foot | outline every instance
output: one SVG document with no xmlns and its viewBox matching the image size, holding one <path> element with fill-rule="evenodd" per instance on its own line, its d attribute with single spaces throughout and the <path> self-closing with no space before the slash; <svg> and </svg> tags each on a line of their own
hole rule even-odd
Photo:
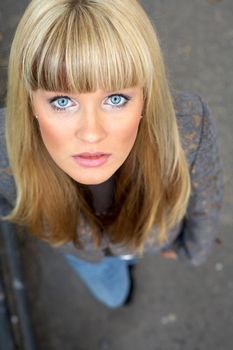
<svg viewBox="0 0 233 350">
<path fill-rule="evenodd" d="M 123 305 L 124 306 L 128 306 L 132 304 L 134 298 L 135 292 L 135 279 L 134 277 L 135 265 L 129 265 L 128 268 L 129 274 L 130 286 L 128 295 Z"/>
</svg>

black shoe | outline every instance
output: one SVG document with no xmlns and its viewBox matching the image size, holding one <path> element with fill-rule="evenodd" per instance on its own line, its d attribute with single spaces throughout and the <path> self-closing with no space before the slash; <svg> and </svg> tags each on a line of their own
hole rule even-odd
<svg viewBox="0 0 233 350">
<path fill-rule="evenodd" d="M 129 265 L 128 268 L 129 274 L 130 286 L 128 295 L 123 305 L 124 306 L 128 306 L 132 304 L 134 298 L 135 292 L 135 280 L 133 274 L 134 276 L 135 265 Z"/>
</svg>

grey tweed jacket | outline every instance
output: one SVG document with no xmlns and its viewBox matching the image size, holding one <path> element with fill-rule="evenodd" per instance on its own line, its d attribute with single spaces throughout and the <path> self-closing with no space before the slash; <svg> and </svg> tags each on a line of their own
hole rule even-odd
<svg viewBox="0 0 233 350">
<path fill-rule="evenodd" d="M 189 166 L 192 185 L 192 192 L 185 218 L 169 232 L 167 242 L 160 248 L 156 243 L 157 230 L 155 225 L 145 243 L 145 252 L 157 253 L 171 248 L 175 250 L 180 258 L 188 260 L 192 265 L 198 265 L 204 262 L 214 243 L 218 241 L 219 227 L 219 219 L 223 198 L 223 174 L 216 137 L 216 131 L 213 119 L 207 105 L 203 102 L 199 96 L 186 93 L 177 93 L 174 98 L 174 102 L 179 130 L 183 147 L 185 151 Z M 106 255 L 117 255 L 134 254 L 128 247 L 118 244 L 112 244 L 109 240 L 106 232 L 100 248 L 96 248 L 93 242 L 90 228 L 87 222 L 82 223 L 81 240 L 84 249 L 79 250 L 73 246 L 72 241 L 58 248 L 62 253 L 69 253 L 90 261 L 98 261 Z M 16 191 L 13 177 L 0 170 L 0 215 L 6 214 L 14 205 L 16 197 Z M 8 165 L 8 159 L 6 149 L 4 133 L 4 110 L 0 110 L 0 169 L 5 169 Z"/>
</svg>

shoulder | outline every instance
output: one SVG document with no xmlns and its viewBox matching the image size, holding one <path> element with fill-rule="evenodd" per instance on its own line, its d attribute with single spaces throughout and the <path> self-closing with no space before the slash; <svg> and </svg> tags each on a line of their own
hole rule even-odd
<svg viewBox="0 0 233 350">
<path fill-rule="evenodd" d="M 0 196 L 6 199 L 8 202 L 13 203 L 13 202 L 15 198 L 15 185 L 14 181 L 13 176 L 10 175 L 9 170 L 9 164 L 6 147 L 5 132 L 5 109 L 0 109 Z"/>
<path fill-rule="evenodd" d="M 212 117 L 210 111 L 206 103 L 202 99 L 199 95 L 195 94 L 191 94 L 187 92 L 176 92 L 173 96 L 174 106 L 176 114 L 177 122 L 181 140 L 184 149 L 190 166 L 194 160 L 200 144 L 204 136 L 203 131 L 205 125 L 213 126 Z"/>
<path fill-rule="evenodd" d="M 180 117 L 190 115 L 202 115 L 203 113 L 203 102 L 200 96 L 199 95 L 186 92 L 182 91 L 184 92 L 175 92 L 173 95 L 174 106 L 176 113 L 177 116 Z"/>
</svg>

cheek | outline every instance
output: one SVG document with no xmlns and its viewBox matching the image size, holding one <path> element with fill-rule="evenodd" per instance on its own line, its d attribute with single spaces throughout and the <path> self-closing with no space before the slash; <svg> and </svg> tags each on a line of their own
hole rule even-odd
<svg viewBox="0 0 233 350">
<path fill-rule="evenodd" d="M 126 146 L 133 146 L 135 140 L 137 135 L 140 120 L 139 118 L 131 121 L 118 130 L 117 134 L 118 138 L 118 141 L 125 145 Z"/>
<path fill-rule="evenodd" d="M 66 136 L 64 132 L 64 129 L 62 130 L 59 129 L 50 124 L 39 122 L 39 126 L 41 134 L 42 139 L 45 145 L 48 149 L 49 150 L 56 150 L 61 147 L 62 144 L 64 144 L 64 139 L 65 141 Z"/>
</svg>

